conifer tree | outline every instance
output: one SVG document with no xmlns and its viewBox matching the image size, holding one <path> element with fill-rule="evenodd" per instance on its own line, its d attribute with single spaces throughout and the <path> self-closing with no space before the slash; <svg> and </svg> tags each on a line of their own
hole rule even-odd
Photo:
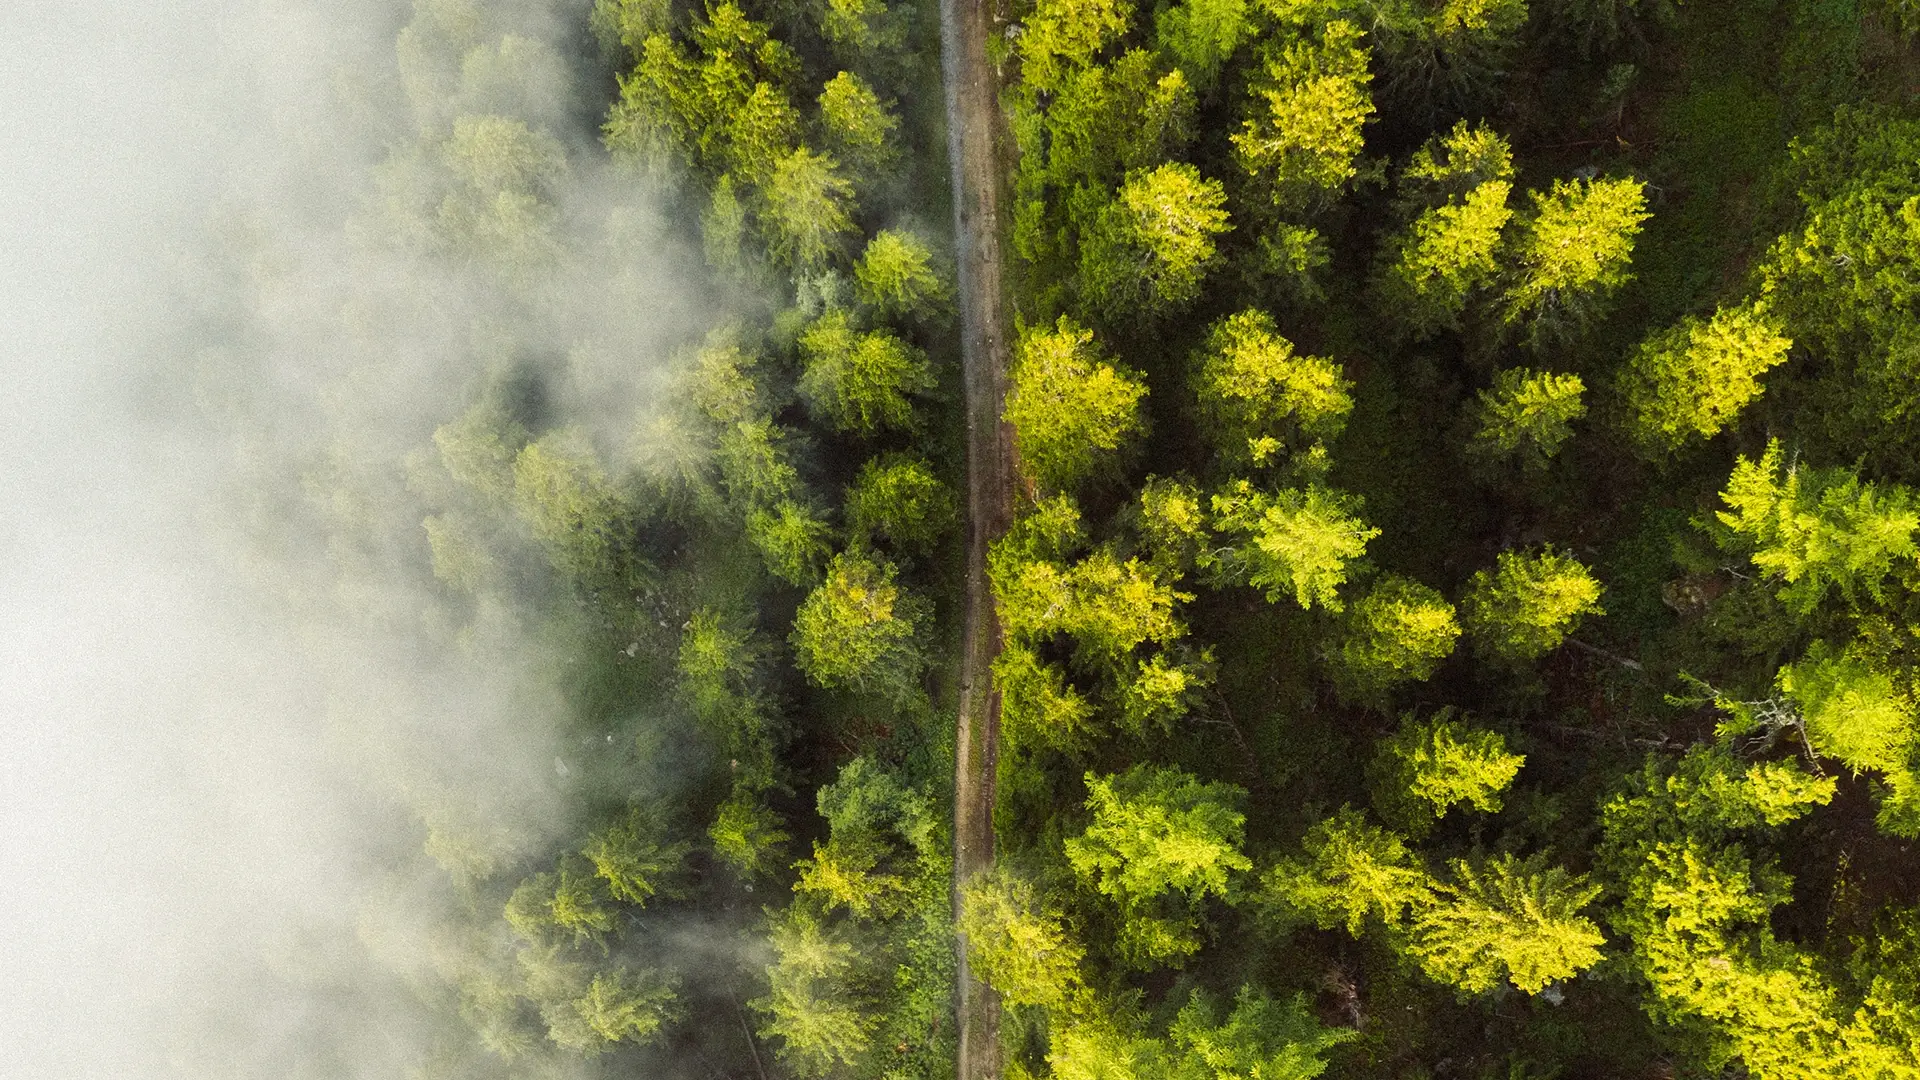
<svg viewBox="0 0 1920 1080">
<path fill-rule="evenodd" d="M 1277 206 L 1291 212 L 1315 209 L 1358 174 L 1358 160 L 1363 148 L 1362 127 L 1376 110 L 1368 91 L 1371 77 L 1361 29 L 1344 19 L 1327 22 L 1316 37 L 1303 33 L 1279 35 L 1265 47 L 1260 70 L 1254 82 L 1252 114 L 1231 139 L 1244 172 L 1266 187 Z"/>
<path fill-rule="evenodd" d="M 1268 495 L 1241 479 L 1211 498 L 1216 530 L 1236 540 L 1235 546 L 1209 555 L 1214 573 L 1221 580 L 1245 583 L 1264 591 L 1270 603 L 1289 595 L 1304 609 L 1319 605 L 1338 612 L 1345 608 L 1336 590 L 1349 579 L 1352 563 L 1363 555 L 1368 542 L 1380 533 L 1359 518 L 1360 499 L 1317 484 Z"/>
<path fill-rule="evenodd" d="M 1270 315 L 1250 309 L 1214 323 L 1192 379 L 1205 432 L 1231 464 L 1270 464 L 1283 450 L 1306 451 L 1310 444 L 1330 441 L 1341 433 L 1352 407 L 1351 383 L 1343 377 L 1340 366 L 1329 359 L 1297 355 L 1291 342 L 1278 334 Z"/>
<path fill-rule="evenodd" d="M 1130 174 L 1113 199 L 1096 218 L 1081 244 L 1081 279 L 1090 302 L 1116 320 L 1177 309 L 1197 297 L 1203 280 L 1215 257 L 1216 236 L 1229 230 L 1225 191 L 1218 181 L 1205 178 L 1190 164 L 1172 163 Z"/>
<path fill-rule="evenodd" d="M 1084 832 L 1065 841 L 1066 855 L 1078 876 L 1118 905 L 1123 918 L 1117 949 L 1126 962 L 1140 966 L 1179 961 L 1200 947 L 1199 904 L 1208 897 L 1226 897 L 1236 888 L 1234 876 L 1252 867 L 1241 851 L 1245 815 L 1237 808 L 1245 793 L 1232 785 L 1204 782 L 1176 768 L 1141 765 L 1115 777 L 1087 774 L 1087 808 L 1093 818 Z"/>
<path fill-rule="evenodd" d="M 996 989 L 1008 1006 L 1064 1007 L 1081 986 L 1080 966 L 1085 950 L 1071 935 L 1059 913 L 1049 908 L 1037 890 L 1028 882 L 1003 869 L 974 878 L 963 891 L 959 931 L 966 936 L 971 962 L 984 980 Z"/>
<path fill-rule="evenodd" d="M 1464 860 L 1453 861 L 1453 881 L 1437 886 L 1441 902 L 1424 910 L 1414 922 L 1411 950 L 1431 977 L 1469 992 L 1483 993 L 1506 981 L 1527 994 L 1538 993 L 1553 982 L 1572 977 L 1598 963 L 1604 938 L 1595 924 L 1578 912 L 1597 897 L 1602 889 L 1559 867 L 1547 867 L 1539 857 L 1520 861 L 1509 852 L 1477 866 Z"/>
<path fill-rule="evenodd" d="M 1649 453 L 1668 452 L 1695 438 L 1712 438 L 1763 392 L 1758 377 L 1785 360 L 1792 344 L 1779 322 L 1755 306 L 1719 310 L 1709 321 L 1692 316 L 1646 340 L 1629 363 L 1622 379 L 1635 439 Z"/>
<path fill-rule="evenodd" d="M 1405 325 L 1414 338 L 1423 338 L 1442 330 L 1460 330 L 1462 316 L 1471 300 L 1497 278 L 1503 233 L 1513 213 L 1508 203 L 1511 186 L 1504 178 L 1481 183 L 1459 199 L 1425 210 L 1387 247 L 1387 256 L 1374 277 L 1376 304 L 1384 312 Z"/>
<path fill-rule="evenodd" d="M 1476 405 L 1477 426 L 1468 449 L 1476 455 L 1489 460 L 1516 459 L 1527 469 L 1536 471 L 1545 467 L 1572 433 L 1571 424 L 1585 416 L 1584 381 L 1577 375 L 1509 368 L 1496 374 L 1493 385 L 1479 393 Z"/>
<path fill-rule="evenodd" d="M 910 315 L 925 318 L 937 313 L 949 300 L 947 287 L 934 270 L 932 255 L 925 242 L 913 233 L 894 230 L 880 230 L 869 242 L 854 268 L 855 295 L 859 302 L 887 316 Z"/>
<path fill-rule="evenodd" d="M 1356 938 L 1369 923 L 1391 930 L 1403 929 L 1409 917 L 1433 903 L 1435 883 L 1401 836 L 1369 823 L 1362 814 L 1348 806 L 1309 828 L 1302 841 L 1305 858 L 1283 858 L 1262 877 L 1261 903 L 1283 925 L 1306 921 L 1324 929 L 1342 927 Z"/>
<path fill-rule="evenodd" d="M 1128 371 L 1099 358 L 1092 334 L 1062 315 L 1056 326 L 1030 328 L 1020 339 L 1010 377 L 1005 416 L 1014 429 L 1021 466 L 1026 476 L 1042 490 L 1068 490 L 1112 463 L 1113 453 L 1126 445 L 1143 427 L 1139 403 L 1146 393 L 1146 386 Z"/>
<path fill-rule="evenodd" d="M 1383 818 L 1417 840 L 1454 806 L 1466 804 L 1483 813 L 1497 812 L 1503 804 L 1499 794 L 1512 783 L 1526 757 L 1508 752 L 1503 735 L 1473 728 L 1453 719 L 1453 710 L 1448 707 L 1423 722 L 1408 714 L 1397 731 L 1379 744 L 1371 772 L 1374 801 Z"/>
<path fill-rule="evenodd" d="M 1579 332 L 1603 314 L 1607 299 L 1630 278 L 1629 266 L 1636 239 L 1648 215 L 1642 182 L 1628 178 L 1610 178 L 1593 180 L 1555 181 L 1549 193 L 1531 192 L 1531 210 L 1522 220 L 1515 252 L 1516 272 L 1504 295 L 1507 323 L 1526 323 L 1530 338 L 1537 343 Z"/>
<path fill-rule="evenodd" d="M 1521 662 L 1534 660 L 1561 645 L 1582 615 L 1601 613 L 1599 584 L 1584 565 L 1548 546 L 1536 553 L 1500 552 L 1494 569 L 1477 571 L 1469 582 L 1463 604 L 1466 628 L 1477 645 L 1494 657 Z"/>
<path fill-rule="evenodd" d="M 902 694 L 912 688 L 924 663 L 915 639 L 924 615 L 921 605 L 895 582 L 895 567 L 866 554 L 847 552 L 833 557 L 823 582 L 805 599 L 795 617 L 792 639 L 797 663 L 810 680 L 824 686 Z"/>
<path fill-rule="evenodd" d="M 925 355 L 885 330 L 858 332 L 844 308 L 826 312 L 798 338 L 798 345 L 805 368 L 797 386 L 810 408 L 836 429 L 870 437 L 887 428 L 899 429 L 913 426 L 913 407 L 908 397 L 931 390 L 933 378 Z"/>
<path fill-rule="evenodd" d="M 1715 515 L 1728 531 L 1722 544 L 1750 554 L 1752 563 L 1765 577 L 1781 583 L 1778 596 L 1788 607 L 1803 614 L 1811 611 L 1836 585 L 1847 598 L 1880 597 L 1883 579 L 1920 555 L 1912 536 L 1920 521 L 1911 492 L 1904 487 L 1863 483 L 1849 470 L 1812 468 L 1786 463 L 1780 441 L 1772 440 L 1759 460 L 1740 457 L 1721 496 L 1729 508 Z"/>
<path fill-rule="evenodd" d="M 1349 610 L 1338 646 L 1330 654 L 1339 687 L 1357 700 L 1374 702 L 1398 683 L 1426 681 L 1452 651 L 1461 631 L 1452 605 L 1437 591 L 1402 577 L 1390 575 L 1377 581 Z"/>
<path fill-rule="evenodd" d="M 1199 990 L 1193 993 L 1170 1027 L 1170 1041 L 1184 1052 L 1186 1060 L 1176 1065 L 1174 1075 L 1193 1080 L 1313 1080 L 1326 1070 L 1325 1054 L 1334 1047 L 1361 1037 L 1357 1030 L 1325 1027 L 1314 1017 L 1304 994 L 1280 1002 L 1251 986 L 1243 985 L 1236 995 L 1232 1009 L 1223 1021 L 1211 999 Z"/>
<path fill-rule="evenodd" d="M 884 540 L 898 551 L 929 552 L 955 525 L 959 517 L 953 491 L 936 476 L 930 463 L 915 454 L 889 454 L 866 462 L 846 496 L 846 509 L 850 531 Z"/>
</svg>

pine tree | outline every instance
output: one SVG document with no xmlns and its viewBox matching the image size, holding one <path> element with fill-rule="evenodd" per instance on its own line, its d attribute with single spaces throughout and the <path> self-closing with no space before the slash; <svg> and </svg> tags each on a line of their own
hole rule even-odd
<svg viewBox="0 0 1920 1080">
<path fill-rule="evenodd" d="M 1230 230 L 1224 190 L 1218 181 L 1205 178 L 1190 164 L 1172 163 L 1130 174 L 1113 199 L 1097 216 L 1081 243 L 1081 281 L 1089 302 L 1116 321 L 1178 309 L 1195 299 L 1216 255 L 1216 236 Z"/>
<path fill-rule="evenodd" d="M 855 294 L 860 303 L 888 316 L 913 316 L 924 318 L 937 314 L 949 302 L 948 288 L 934 270 L 932 255 L 925 242 L 912 233 L 895 230 L 881 230 L 872 237 L 854 268 Z"/>
<path fill-rule="evenodd" d="M 1879 599 L 1884 578 L 1920 555 L 1912 535 L 1920 522 L 1911 491 L 1901 486 L 1863 483 L 1849 470 L 1809 468 L 1785 463 L 1779 440 L 1772 440 L 1759 461 L 1740 457 L 1721 496 L 1729 509 L 1715 514 L 1728 531 L 1722 545 L 1749 553 L 1754 566 L 1767 578 L 1783 583 L 1778 596 L 1789 608 L 1803 614 L 1812 611 L 1835 585 L 1849 600 L 1863 596 Z"/>
<path fill-rule="evenodd" d="M 910 428 L 915 420 L 910 395 L 924 394 L 933 387 L 933 377 L 925 354 L 885 330 L 858 332 L 844 308 L 826 312 L 798 338 L 798 346 L 805 368 L 797 386 L 810 409 L 835 429 L 871 437 L 884 429 Z"/>
<path fill-rule="evenodd" d="M 1516 273 L 1504 296 L 1507 323 L 1525 323 L 1535 343 L 1580 332 L 1603 313 L 1607 299 L 1630 278 L 1629 266 L 1636 239 L 1648 215 L 1641 181 L 1625 178 L 1554 182 L 1549 194 L 1531 193 L 1532 207 L 1523 220 L 1515 251 Z"/>
<path fill-rule="evenodd" d="M 1406 578 L 1390 575 L 1379 580 L 1350 608 L 1338 646 L 1330 655 L 1338 684 L 1346 694 L 1363 701 L 1377 701 L 1389 690 L 1400 683 L 1426 681 L 1451 652 L 1461 632 L 1453 607 L 1439 592 Z"/>
<path fill-rule="evenodd" d="M 1304 452 L 1311 444 L 1328 442 L 1339 435 L 1352 408 L 1351 387 L 1338 364 L 1326 358 L 1297 355 L 1291 342 L 1279 335 L 1270 316 L 1255 309 L 1221 319 L 1212 327 L 1193 376 L 1193 387 L 1200 406 L 1203 429 L 1230 463 L 1271 464 L 1282 451 Z"/>
<path fill-rule="evenodd" d="M 1526 758 L 1507 751 L 1504 737 L 1497 733 L 1474 729 L 1454 720 L 1450 707 L 1421 722 L 1409 714 L 1395 733 L 1379 744 L 1371 771 L 1375 806 L 1386 820 L 1418 840 L 1453 807 L 1464 804 L 1484 813 L 1497 812 L 1503 804 L 1499 794 L 1513 782 Z"/>
<path fill-rule="evenodd" d="M 1507 853 L 1478 866 L 1461 859 L 1453 862 L 1454 881 L 1437 886 L 1441 902 L 1425 910 L 1414 922 L 1411 950 L 1432 978 L 1474 993 L 1485 993 L 1506 980 L 1525 993 L 1538 993 L 1552 983 L 1578 974 L 1600 961 L 1599 947 L 1605 940 L 1595 923 L 1577 913 L 1598 896 L 1602 889 L 1559 867 L 1546 867 L 1539 857 L 1523 861 Z"/>
<path fill-rule="evenodd" d="M 1086 775 L 1091 822 L 1084 832 L 1065 841 L 1067 859 L 1079 877 L 1119 906 L 1123 918 L 1117 950 L 1130 963 L 1142 966 L 1179 960 L 1200 948 L 1198 905 L 1207 897 L 1225 897 L 1235 889 L 1234 875 L 1252 867 L 1240 850 L 1245 820 L 1238 807 L 1245 793 L 1232 785 L 1203 782 L 1179 769 L 1141 764 L 1118 776 Z M 1177 901 L 1171 909 L 1155 902 L 1164 898 Z"/>
<path fill-rule="evenodd" d="M 1380 534 L 1357 516 L 1361 507 L 1359 498 L 1317 484 L 1268 495 L 1241 479 L 1211 498 L 1216 530 L 1238 541 L 1235 546 L 1209 555 L 1212 570 L 1220 580 L 1245 583 L 1263 590 L 1270 603 L 1289 595 L 1304 609 L 1320 605 L 1337 612 L 1345 608 L 1336 591 L 1351 574 L 1351 564 L 1362 556 L 1369 541 Z"/>
<path fill-rule="evenodd" d="M 1063 316 L 1054 328 L 1031 328 L 1020 339 L 1010 377 L 1005 416 L 1014 429 L 1022 470 L 1040 489 L 1069 490 L 1111 464 L 1115 453 L 1142 431 L 1139 402 L 1146 394 L 1146 386 L 1129 372 L 1099 358 L 1092 334 Z"/>
<path fill-rule="evenodd" d="M 1340 926 L 1356 938 L 1370 921 L 1391 931 L 1403 928 L 1411 915 L 1432 905 L 1435 883 L 1401 836 L 1370 823 L 1358 812 L 1348 806 L 1309 828 L 1302 842 L 1306 859 L 1283 858 L 1262 877 L 1261 901 L 1266 910 L 1283 925 L 1305 920 L 1325 930 Z"/>
<path fill-rule="evenodd" d="M 1030 883 L 1003 869 L 974 878 L 963 890 L 959 930 L 966 938 L 970 961 L 982 979 L 995 988 L 1008 1006 L 1064 1007 L 1081 987 L 1080 967 L 1086 951 L 1071 935 L 1059 913 L 1049 907 Z"/>
<path fill-rule="evenodd" d="M 803 601 L 795 618 L 792 640 L 798 665 L 812 682 L 824 686 L 904 694 L 914 686 L 924 662 L 915 639 L 924 616 L 922 606 L 895 583 L 895 567 L 866 554 L 850 552 L 834 556 L 823 582 Z"/>
<path fill-rule="evenodd" d="M 1719 310 L 1710 321 L 1691 317 L 1645 341 L 1629 363 L 1622 379 L 1635 439 L 1650 454 L 1670 451 L 1695 438 L 1712 438 L 1763 392 L 1758 377 L 1784 361 L 1792 345 L 1779 322 L 1761 308 L 1746 306 Z"/>
<path fill-rule="evenodd" d="M 1516 459 L 1530 471 L 1542 470 L 1572 433 L 1571 424 L 1587 415 L 1582 397 L 1585 387 L 1580 376 L 1509 368 L 1496 374 L 1492 388 L 1480 391 L 1476 405 L 1477 426 L 1468 450 L 1489 460 Z"/>
<path fill-rule="evenodd" d="M 1251 986 L 1243 985 L 1235 997 L 1233 1008 L 1222 1023 L 1213 1002 L 1203 993 L 1196 990 L 1174 1020 L 1169 1033 L 1171 1042 L 1183 1051 L 1187 1060 L 1176 1066 L 1175 1075 L 1193 1080 L 1313 1080 L 1326 1070 L 1325 1053 L 1334 1047 L 1361 1037 L 1357 1030 L 1325 1027 L 1315 1018 L 1304 994 L 1282 1002 Z"/>
<path fill-rule="evenodd" d="M 1266 46 L 1253 89 L 1255 108 L 1231 139 L 1242 169 L 1268 190 L 1275 205 L 1292 212 L 1316 209 L 1358 174 L 1358 160 L 1364 146 L 1362 128 L 1376 110 L 1367 90 L 1371 79 L 1362 31 L 1350 21 L 1336 20 L 1326 23 L 1316 40 L 1301 34 L 1281 34 Z"/>
<path fill-rule="evenodd" d="M 1476 571 L 1469 583 L 1463 604 L 1466 628 L 1476 644 L 1490 655 L 1514 662 L 1531 661 L 1560 646 L 1582 616 L 1600 613 L 1601 586 L 1583 564 L 1549 546 L 1533 554 L 1500 552 L 1494 569 Z"/>
</svg>

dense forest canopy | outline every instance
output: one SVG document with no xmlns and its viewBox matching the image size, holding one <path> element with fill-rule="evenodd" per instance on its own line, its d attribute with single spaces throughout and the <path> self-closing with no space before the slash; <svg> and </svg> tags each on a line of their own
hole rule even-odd
<svg viewBox="0 0 1920 1080">
<path fill-rule="evenodd" d="M 955 883 L 952 803 L 968 479 L 938 8 L 926 0 L 609 0 L 550 16 L 504 0 L 415 0 L 381 87 L 405 108 L 343 232 L 357 249 L 445 268 L 445 296 L 392 297 L 374 283 L 340 305 L 340 396 L 363 392 L 392 327 L 427 317 L 452 351 L 431 424 L 373 447 L 342 426 L 296 462 L 292 504 L 255 507 L 262 544 L 293 531 L 326 539 L 326 569 L 290 602 L 350 609 L 483 667 L 515 646 L 563 734 L 564 826 L 516 834 L 427 780 L 404 783 L 447 916 L 410 986 L 438 1019 L 425 1076 L 692 1075 L 764 1080 L 930 1080 L 954 1075 L 960 959 L 999 995 L 1001 1068 L 1009 1080 L 1920 1078 L 1920 41 L 1920 10 L 1897 0 L 1016 0 L 996 6 L 1012 347 L 1003 412 L 1017 453 L 1016 519 L 985 560 L 1002 643 L 991 674 L 1002 703 L 993 872 Z M 670 250 L 708 301 L 644 356 L 631 328 L 651 315 L 636 253 Z M 241 360 L 201 358 L 215 413 Z M 270 258 L 227 288 L 270 290 Z"/>
</svg>

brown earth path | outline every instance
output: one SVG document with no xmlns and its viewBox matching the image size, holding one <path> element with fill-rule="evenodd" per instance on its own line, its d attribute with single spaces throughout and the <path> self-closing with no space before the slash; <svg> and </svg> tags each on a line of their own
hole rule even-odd
<svg viewBox="0 0 1920 1080">
<path fill-rule="evenodd" d="M 995 0 L 941 0 L 943 78 L 954 205 L 967 438 L 967 576 L 962 665 L 956 739 L 955 828 L 955 915 L 961 886 L 993 865 L 994 817 L 1000 698 L 992 684 L 991 667 L 1000 649 L 1000 633 L 986 577 L 987 546 L 1005 530 L 1012 516 L 1013 454 L 1011 431 L 1002 419 L 1009 354 L 1006 285 L 1003 274 L 1001 197 L 1003 126 L 999 109 L 997 75 L 987 53 Z M 1001 1073 L 998 996 L 969 972 L 964 941 L 959 943 L 957 1080 L 997 1080 Z"/>
</svg>

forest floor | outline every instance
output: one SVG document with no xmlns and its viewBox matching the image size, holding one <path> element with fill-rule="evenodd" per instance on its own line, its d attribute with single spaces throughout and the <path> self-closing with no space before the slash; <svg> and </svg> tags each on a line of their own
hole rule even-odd
<svg viewBox="0 0 1920 1080">
<path fill-rule="evenodd" d="M 1002 419 L 1009 353 L 1001 238 L 1001 130 L 997 77 L 986 47 L 993 24 L 993 0 L 941 0 L 943 77 L 953 191 L 967 437 L 968 512 L 966 602 L 955 760 L 955 915 L 964 883 L 992 867 L 1000 699 L 992 684 L 991 667 L 1000 649 L 1000 634 L 986 573 L 988 545 L 1005 531 L 1012 517 L 1013 451 L 1011 430 Z M 958 1080 L 996 1080 L 1000 1073 L 998 995 L 969 973 L 964 939 L 959 943 Z"/>
</svg>

